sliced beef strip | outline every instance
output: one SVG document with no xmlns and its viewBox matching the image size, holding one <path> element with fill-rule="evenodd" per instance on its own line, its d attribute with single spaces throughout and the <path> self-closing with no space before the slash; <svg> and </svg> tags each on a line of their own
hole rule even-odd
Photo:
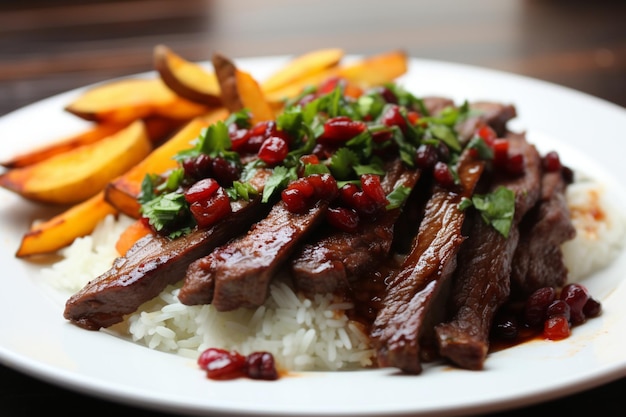
<svg viewBox="0 0 626 417">
<path fill-rule="evenodd" d="M 477 128 L 485 124 L 493 128 L 498 137 L 503 137 L 508 133 L 507 128 L 507 122 L 517 116 L 516 108 L 512 105 L 493 102 L 479 101 L 470 103 L 470 109 L 478 113 L 469 117 L 465 120 L 461 122 L 455 127 L 461 143 L 465 143 L 473 137 Z"/>
<path fill-rule="evenodd" d="M 436 187 L 426 206 L 425 213 L 412 249 L 398 269 L 393 271 L 387 278 L 387 288 L 383 298 L 382 306 L 375 319 L 370 333 L 376 352 L 379 367 L 396 367 L 407 373 L 421 373 L 421 363 L 420 340 L 424 334 L 432 332 L 433 327 L 443 312 L 438 307 L 447 291 L 449 278 L 456 267 L 456 255 L 461 244 L 465 240 L 461 232 L 466 212 L 459 210 L 459 204 L 463 198 L 471 196 L 482 173 L 484 164 L 471 158 L 467 152 L 460 162 L 458 171 L 461 182 L 460 189 L 449 190 Z"/>
<path fill-rule="evenodd" d="M 383 216 L 364 224 L 356 232 L 345 232 L 334 229 L 326 229 L 324 234 L 320 237 L 304 244 L 291 259 L 291 270 L 294 283 L 297 288 L 307 294 L 324 293 L 330 293 L 347 289 L 351 280 L 373 269 L 388 257 L 394 236 L 394 225 L 401 211 L 401 207 L 385 212 Z M 402 162 L 397 160 L 382 180 L 382 186 L 386 195 L 399 186 L 404 186 L 412 189 L 419 178 L 420 174 L 418 170 L 406 168 Z"/>
<path fill-rule="evenodd" d="M 105 328 L 122 321 L 125 315 L 135 312 L 141 304 L 157 296 L 168 285 L 176 283 L 184 278 L 188 265 L 200 257 L 205 256 L 215 248 L 237 235 L 244 232 L 263 215 L 264 210 L 259 198 L 246 202 L 232 202 L 233 213 L 220 222 L 207 229 L 199 229 L 186 236 L 174 239 L 153 235 L 149 235 L 139 240 L 124 257 L 117 258 L 110 269 L 97 278 L 91 281 L 66 302 L 64 317 L 80 327 L 90 330 Z"/>
<path fill-rule="evenodd" d="M 471 231 L 458 257 L 458 267 L 453 278 L 453 289 L 450 297 L 453 315 L 452 321 L 438 324 L 435 329 L 440 354 L 460 367 L 468 369 L 482 369 L 489 347 L 489 334 L 494 315 L 498 308 L 507 301 L 510 294 L 510 276 L 513 257 L 519 238 L 518 225 L 521 219 L 537 202 L 540 192 L 541 159 L 535 147 L 527 142 L 522 135 L 514 135 L 509 138 L 510 151 L 523 154 L 525 161 L 525 173 L 521 176 L 513 178 L 501 176 L 492 183 L 492 189 L 503 185 L 515 192 L 515 212 L 509 235 L 505 237 L 483 221 L 479 213 L 474 212 Z"/>
<path fill-rule="evenodd" d="M 560 171 L 546 172 L 542 175 L 542 194 L 539 202 L 520 223 L 520 241 L 514 256 L 511 277 L 511 296 L 517 298 L 526 298 L 534 291 L 545 286 L 559 287 L 565 284 L 568 272 L 563 260 L 561 245 L 565 242 L 574 238 L 576 234 L 576 230 L 572 223 L 565 195 L 567 183 Z"/>
<path fill-rule="evenodd" d="M 179 293 L 180 302 L 188 305 L 205 304 L 211 303 L 219 311 L 230 311 L 241 307 L 250 308 L 257 307 L 264 303 L 267 296 L 270 280 L 293 252 L 298 244 L 323 220 L 328 205 L 326 201 L 321 201 L 303 213 L 293 213 L 288 210 L 283 202 L 279 201 L 272 208 L 268 215 L 253 226 L 249 232 L 214 250 L 211 254 L 194 262 L 188 269 L 184 283 Z"/>
</svg>

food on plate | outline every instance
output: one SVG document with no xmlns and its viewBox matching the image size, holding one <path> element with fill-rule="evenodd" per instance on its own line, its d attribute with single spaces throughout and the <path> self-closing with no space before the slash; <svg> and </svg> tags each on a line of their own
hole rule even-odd
<svg viewBox="0 0 626 417">
<path fill-rule="evenodd" d="M 164 143 L 155 149 L 140 162 L 116 178 L 108 182 L 105 188 L 105 199 L 120 212 L 134 218 L 138 218 L 140 205 L 137 199 L 141 190 L 141 183 L 147 174 L 158 172 L 164 172 L 176 166 L 176 161 L 172 158 L 177 152 L 187 148 L 190 144 L 211 121 L 226 118 L 226 111 L 219 109 L 203 117 L 198 117 L 193 119 L 180 129 Z"/>
<path fill-rule="evenodd" d="M 221 106 L 220 88 L 214 71 L 207 70 L 199 64 L 188 61 L 177 54 L 165 45 L 157 45 L 153 50 L 154 67 L 159 74 L 161 79 L 173 92 L 182 97 L 191 101 L 210 106 Z"/>
<path fill-rule="evenodd" d="M 19 194 L 25 198 L 43 203 L 62 204 L 72 204 L 79 203 L 93 196 L 102 190 L 110 180 L 120 175 L 139 162 L 152 151 L 152 145 L 143 121 L 139 120 L 105 138 L 93 143 L 77 147 L 34 164 L 21 168 L 12 169 L 0 175 L 0 185 Z"/>
<path fill-rule="evenodd" d="M 296 57 L 283 67 L 262 81 L 261 86 L 265 94 L 283 87 L 291 85 L 300 80 L 323 73 L 332 68 L 336 68 L 340 64 L 341 60 L 344 56 L 344 50 L 337 48 L 330 48 L 312 51 Z M 392 79 L 392 76 L 386 80 Z"/>
<path fill-rule="evenodd" d="M 209 106 L 196 103 L 183 98 L 170 90 L 160 78 L 143 79 L 139 78 L 131 78 L 112 81 L 90 88 L 66 106 L 65 110 L 77 116 L 86 120 L 102 122 L 113 122 L 122 123 L 151 116 L 156 116 L 179 120 L 186 120 L 203 114 L 208 111 Z"/>
<path fill-rule="evenodd" d="M 231 112 L 236 112 L 245 108 L 249 110 L 255 123 L 274 119 L 274 112 L 269 102 L 267 102 L 259 84 L 248 72 L 242 70 L 236 66 L 232 60 L 220 54 L 214 54 L 212 60 L 220 87 L 222 101 L 227 110 Z"/>
<path fill-rule="evenodd" d="M 15 256 L 22 258 L 38 255 L 52 254 L 56 251 L 69 245 L 78 237 L 90 234 L 98 224 L 102 222 L 107 216 L 117 214 L 117 210 L 105 201 L 103 192 L 101 191 L 94 196 L 45 221 L 35 223 L 23 236 Z"/>
<path fill-rule="evenodd" d="M 579 230 L 573 195 L 592 196 L 580 191 L 581 179 L 555 151 L 543 153 L 522 133 L 511 131 L 508 122 L 517 116 L 515 105 L 487 101 L 457 102 L 445 97 L 416 97 L 396 80 L 406 69 L 406 55 L 394 52 L 343 63 L 339 51 L 320 51 L 292 61 L 269 78 L 269 87 L 223 55 L 213 55 L 221 104 L 189 119 L 188 124 L 143 160 L 109 182 L 107 200 L 118 217 L 107 216 L 92 233 L 58 251 L 64 258 L 42 272 L 55 284 L 71 292 L 62 314 L 72 323 L 83 328 L 115 333 L 153 348 L 193 357 L 212 380 L 245 377 L 272 380 L 289 371 L 394 368 L 410 374 L 421 374 L 424 365 L 439 360 L 467 369 L 482 369 L 495 339 L 513 344 L 530 335 L 556 340 L 568 337 L 573 327 L 601 314 L 602 304 L 582 284 L 568 280 L 572 261 L 590 241 Z M 619 237 L 603 233 L 596 235 L 619 247 L 625 223 L 603 202 L 593 207 L 606 215 L 592 219 L 598 224 L 610 220 Z M 585 273 L 611 262 L 608 256 Z M 92 270 L 91 258 L 98 260 L 99 270 Z"/>
</svg>

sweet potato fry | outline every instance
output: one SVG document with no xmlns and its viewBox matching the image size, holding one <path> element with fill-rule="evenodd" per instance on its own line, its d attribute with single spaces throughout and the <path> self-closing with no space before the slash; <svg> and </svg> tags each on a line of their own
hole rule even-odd
<svg viewBox="0 0 626 417">
<path fill-rule="evenodd" d="M 338 70 L 337 75 L 361 87 L 370 87 L 380 85 L 389 82 L 406 73 L 408 66 L 408 61 L 406 53 L 398 50 L 366 57 L 352 63 L 341 66 Z"/>
<path fill-rule="evenodd" d="M 280 69 L 276 71 L 269 77 L 261 83 L 262 90 L 266 93 L 283 88 L 301 79 L 305 79 L 330 68 L 336 67 L 339 63 L 344 55 L 344 50 L 337 48 L 331 48 L 317 50 L 298 56 L 293 59 Z"/>
<path fill-rule="evenodd" d="M 187 61 L 164 45 L 157 45 L 154 49 L 154 65 L 164 83 L 173 91 L 181 97 L 194 102 L 211 106 L 221 106 L 220 89 L 219 84 L 214 71 L 207 70 L 200 65 Z"/>
<path fill-rule="evenodd" d="M 0 176 L 0 186 L 4 187 L 34 201 L 57 204 L 74 204 L 84 201 L 102 190 L 110 180 L 120 175 L 143 159 L 152 149 L 152 145 L 146 133 L 145 124 L 141 121 L 137 121 L 110 136 L 91 144 L 84 145 L 29 166 L 10 170 Z"/>
<path fill-rule="evenodd" d="M 209 110 L 209 107 L 185 99 L 177 95 L 159 78 L 152 79 L 134 78 L 129 78 L 99 85 L 86 91 L 65 107 L 65 110 L 87 120 L 102 122 L 104 121 L 122 123 L 152 116 L 159 116 L 174 119 L 180 119 L 187 120 L 205 113 Z"/>
<path fill-rule="evenodd" d="M 15 256 L 22 258 L 37 255 L 50 254 L 72 243 L 75 239 L 89 234 L 93 231 L 97 224 L 110 214 L 116 214 L 116 210 L 105 201 L 103 192 L 99 192 L 88 200 L 76 205 L 46 221 L 33 225 L 29 231 L 24 235 Z"/>
<path fill-rule="evenodd" d="M 7 168 L 18 168 L 28 166 L 81 146 L 89 144 L 114 134 L 128 125 L 127 123 L 101 123 L 90 127 L 86 130 L 76 134 L 53 142 L 21 154 L 15 156 L 9 160 L 1 163 L 1 165 Z"/>
<path fill-rule="evenodd" d="M 406 54 L 401 51 L 392 51 L 359 59 L 353 62 L 327 68 L 296 80 L 280 88 L 265 92 L 266 99 L 274 109 L 279 109 L 284 101 L 298 96 L 305 88 L 318 86 L 325 81 L 334 77 L 342 77 L 355 87 L 366 88 L 386 83 L 391 81 L 405 73 L 408 67 L 408 60 Z"/>
<path fill-rule="evenodd" d="M 60 139 L 24 153 L 17 155 L 6 161 L 0 163 L 3 166 L 7 168 L 18 168 L 28 166 L 79 147 L 96 142 L 115 133 L 128 126 L 131 123 L 113 123 L 106 122 L 94 124 L 85 130 L 73 135 Z M 150 117 L 144 120 L 147 132 L 152 143 L 157 144 L 161 142 L 176 129 L 184 123 L 179 120 L 175 120 L 158 117 Z"/>
<path fill-rule="evenodd" d="M 177 152 L 192 147 L 191 142 L 199 135 L 203 128 L 215 121 L 227 117 L 227 113 L 224 109 L 214 110 L 210 117 L 193 119 L 171 138 L 152 152 L 142 161 L 120 176 L 114 179 L 105 186 L 105 199 L 113 206 L 121 212 L 133 218 L 139 218 L 139 205 L 137 198 L 141 190 L 141 184 L 146 174 L 152 173 L 159 174 L 176 167 L 176 161 L 172 158 Z"/>
<path fill-rule="evenodd" d="M 252 116 L 252 123 L 274 119 L 274 112 L 271 105 L 265 98 L 264 94 L 256 80 L 247 72 L 241 70 L 228 58 L 220 54 L 214 54 L 213 59 L 213 63 L 220 86 L 222 102 L 229 111 L 234 112 L 244 109 L 248 109 Z"/>
<path fill-rule="evenodd" d="M 117 252 L 121 255 L 125 255 L 128 250 L 141 238 L 153 232 L 146 224 L 143 220 L 138 219 L 129 225 L 121 234 L 116 242 L 115 247 Z"/>
</svg>

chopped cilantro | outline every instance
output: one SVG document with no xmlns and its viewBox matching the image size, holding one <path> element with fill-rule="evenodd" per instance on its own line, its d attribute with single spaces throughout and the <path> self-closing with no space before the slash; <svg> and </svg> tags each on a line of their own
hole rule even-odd
<svg viewBox="0 0 626 417">
<path fill-rule="evenodd" d="M 464 199 L 459 205 L 459 209 L 464 210 L 473 206 L 480 212 L 482 219 L 496 229 L 503 237 L 508 237 L 515 210 L 515 195 L 513 191 L 503 186 L 500 186 L 490 193 L 482 195 L 476 194 L 471 199 Z"/>
<path fill-rule="evenodd" d="M 412 188 L 400 185 L 401 186 L 396 187 L 392 192 L 387 195 L 388 204 L 386 207 L 387 210 L 391 210 L 402 206 L 408 197 L 412 190 Z"/>
<path fill-rule="evenodd" d="M 267 203 L 272 197 L 276 192 L 285 187 L 292 180 L 298 178 L 294 169 L 289 169 L 283 166 L 278 166 L 273 169 L 272 173 L 267 180 L 264 187 L 262 199 L 262 203 Z"/>
</svg>

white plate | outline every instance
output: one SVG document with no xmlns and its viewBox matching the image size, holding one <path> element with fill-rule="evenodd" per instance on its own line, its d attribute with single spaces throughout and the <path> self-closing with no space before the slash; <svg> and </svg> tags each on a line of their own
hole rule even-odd
<svg viewBox="0 0 626 417">
<path fill-rule="evenodd" d="M 42 209 L 0 189 L 0 263 L 3 269 L 0 296 L 0 358 L 4 364 L 41 379 L 81 392 L 120 402 L 153 409 L 187 414 L 350 416 L 410 414 L 419 415 L 456 415 L 495 411 L 540 402 L 593 387 L 626 376 L 626 283 L 622 278 L 626 270 L 626 257 L 623 253 L 609 268 L 583 281 L 602 303 L 605 314 L 575 329 L 571 338 L 558 342 L 535 341 L 489 355 L 484 372 L 476 372 L 454 369 L 440 365 L 428 366 L 420 376 L 402 376 L 389 369 L 334 373 L 314 372 L 287 377 L 275 382 L 241 380 L 222 382 L 211 381 L 188 359 L 138 346 L 105 333 L 85 331 L 66 322 L 62 316 L 65 297 L 49 289 L 38 274 L 38 266 L 16 259 L 14 255 L 22 234 Z M 594 175 L 608 185 L 612 199 L 620 206 L 626 204 L 624 188 L 626 177 L 623 161 L 626 150 L 626 111 L 622 108 L 580 93 L 531 79 L 483 69 L 445 63 L 412 59 L 408 74 L 400 81 L 416 95 L 446 95 L 458 101 L 483 99 L 515 103 L 519 115 L 510 127 L 528 132 L 530 140 L 542 150 L 557 149 L 566 163 Z M 0 118 L 0 159 L 4 160 L 18 152 L 80 129 L 85 123 L 61 110 L 79 90 L 47 99 Z M 261 79 L 284 61 L 286 57 L 240 59 L 239 64 Z"/>
</svg>

